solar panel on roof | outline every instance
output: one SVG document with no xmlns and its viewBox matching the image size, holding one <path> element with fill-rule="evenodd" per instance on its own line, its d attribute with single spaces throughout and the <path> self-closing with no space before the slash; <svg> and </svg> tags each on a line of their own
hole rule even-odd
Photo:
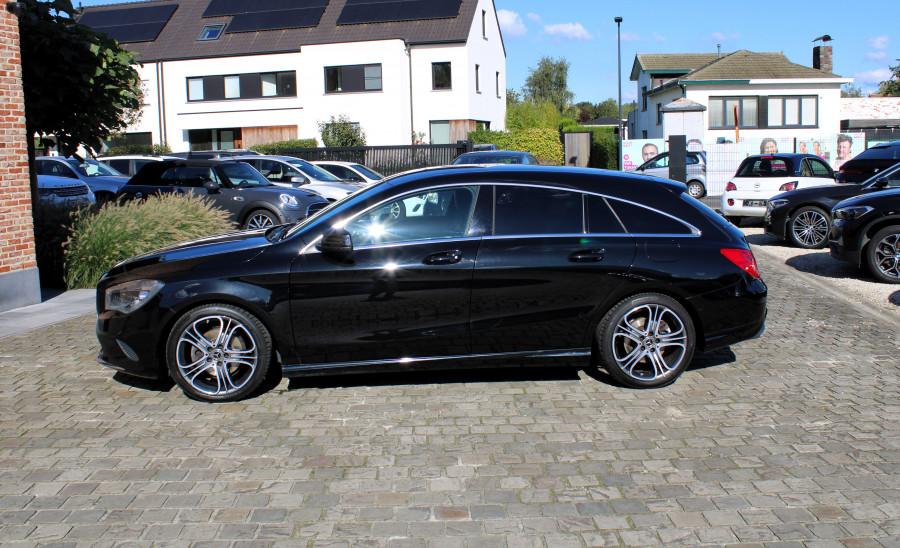
<svg viewBox="0 0 900 548">
<path fill-rule="evenodd" d="M 348 0 L 337 20 L 337 25 L 390 22 L 429 19 L 454 18 L 458 16 L 461 0 Z"/>
<path fill-rule="evenodd" d="M 326 8 L 328 0 L 211 0 L 201 17 L 211 17 L 263 12 L 313 8 Z"/>
<path fill-rule="evenodd" d="M 166 4 L 154 6 L 136 7 L 98 11 L 89 11 L 79 18 L 79 23 L 86 25 L 99 32 L 102 32 L 121 43 L 154 41 L 178 8 L 178 4 Z"/>
<path fill-rule="evenodd" d="M 227 34 L 253 31 L 313 27 L 317 26 L 326 7 L 313 7 L 309 8 L 241 14 L 235 15 L 226 30 Z"/>
</svg>

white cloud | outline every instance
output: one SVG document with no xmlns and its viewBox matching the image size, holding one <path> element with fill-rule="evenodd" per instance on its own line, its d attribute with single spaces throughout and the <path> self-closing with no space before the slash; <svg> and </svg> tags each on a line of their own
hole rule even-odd
<svg viewBox="0 0 900 548">
<path fill-rule="evenodd" d="M 503 34 L 508 37 L 525 35 L 527 30 L 519 14 L 510 10 L 500 9 L 496 11 L 500 27 Z"/>
<path fill-rule="evenodd" d="M 889 35 L 883 35 L 876 37 L 867 39 L 871 48 L 879 50 L 884 50 L 888 48 L 889 42 Z"/>
<path fill-rule="evenodd" d="M 873 61 L 883 61 L 887 56 L 886 52 L 882 51 L 876 52 L 870 52 L 866 54 L 866 60 Z"/>
<path fill-rule="evenodd" d="M 528 19 L 537 23 L 542 24 L 542 21 L 539 15 L 534 13 L 528 13 L 527 15 Z"/>
<path fill-rule="evenodd" d="M 663 36 L 659 35 L 658 33 L 654 32 L 653 35 L 654 39 L 659 42 L 665 42 L 668 40 Z"/>
<path fill-rule="evenodd" d="M 578 41 L 591 40 L 595 37 L 591 34 L 579 23 L 559 23 L 561 24 L 548 25 L 544 26 L 544 33 L 559 38 L 564 38 L 569 40 Z"/>
<path fill-rule="evenodd" d="M 640 41 L 640 37 L 634 33 L 629 31 L 621 32 L 621 40 L 624 42 L 635 42 Z"/>
<path fill-rule="evenodd" d="M 857 73 L 853 74 L 854 80 L 854 84 L 861 87 L 870 86 L 878 86 L 881 81 L 885 81 L 890 79 L 892 75 L 891 70 L 884 68 L 886 69 L 879 69 Z"/>
<path fill-rule="evenodd" d="M 735 40 L 740 37 L 740 33 L 736 32 L 730 34 L 726 34 L 718 32 L 714 32 L 711 36 L 715 41 L 720 42 L 731 40 Z"/>
</svg>

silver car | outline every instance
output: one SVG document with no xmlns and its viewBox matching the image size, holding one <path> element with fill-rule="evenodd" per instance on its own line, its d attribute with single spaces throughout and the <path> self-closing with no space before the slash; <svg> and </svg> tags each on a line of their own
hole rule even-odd
<svg viewBox="0 0 900 548">
<path fill-rule="evenodd" d="M 271 184 L 288 188 L 298 188 L 315 193 L 331 201 L 336 201 L 363 188 L 363 184 L 343 180 L 323 169 L 301 159 L 287 156 L 237 156 L 232 159 L 251 165 L 262 174 Z"/>
<path fill-rule="evenodd" d="M 706 195 L 707 191 L 706 180 L 706 163 L 705 156 L 698 152 L 686 152 L 686 182 L 688 193 L 695 198 L 700 198 Z M 669 152 L 664 152 L 652 158 L 643 164 L 627 171 L 657 177 L 669 179 Z"/>
</svg>

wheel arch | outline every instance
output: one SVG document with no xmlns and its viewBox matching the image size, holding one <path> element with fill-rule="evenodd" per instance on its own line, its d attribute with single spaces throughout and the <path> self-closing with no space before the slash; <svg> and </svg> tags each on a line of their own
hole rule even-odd
<svg viewBox="0 0 900 548">
<path fill-rule="evenodd" d="M 862 231 L 860 237 L 861 239 L 859 247 L 860 255 L 860 265 L 864 264 L 867 249 L 873 236 L 882 229 L 892 226 L 896 226 L 900 227 L 900 215 L 892 215 L 875 220 Z"/>
<path fill-rule="evenodd" d="M 242 208 L 238 220 L 239 226 L 243 226 L 251 214 L 259 210 L 264 210 L 272 214 L 281 222 L 276 224 L 282 224 L 286 222 L 283 214 L 278 209 L 268 202 L 262 201 L 256 201 L 248 204 Z"/>
</svg>

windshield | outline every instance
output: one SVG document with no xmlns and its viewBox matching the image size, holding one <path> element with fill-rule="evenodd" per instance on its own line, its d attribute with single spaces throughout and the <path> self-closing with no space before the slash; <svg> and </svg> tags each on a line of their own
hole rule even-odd
<svg viewBox="0 0 900 548">
<path fill-rule="evenodd" d="M 80 174 L 88 177 L 107 176 L 126 177 L 122 173 L 115 169 L 92 159 L 87 159 L 83 162 L 79 163 L 77 159 L 71 158 L 65 160 Z"/>
<path fill-rule="evenodd" d="M 272 184 L 257 171 L 247 164 L 241 163 L 228 163 L 216 167 L 217 171 L 231 182 L 235 186 L 239 187 L 256 186 L 269 186 Z"/>
<path fill-rule="evenodd" d="M 295 160 L 287 162 L 311 178 L 322 181 L 336 182 L 341 181 L 341 179 L 319 167 L 299 160 Z"/>
<path fill-rule="evenodd" d="M 352 167 L 367 177 L 371 179 L 383 179 L 384 177 L 383 175 L 367 167 L 360 164 L 354 164 Z"/>
</svg>

